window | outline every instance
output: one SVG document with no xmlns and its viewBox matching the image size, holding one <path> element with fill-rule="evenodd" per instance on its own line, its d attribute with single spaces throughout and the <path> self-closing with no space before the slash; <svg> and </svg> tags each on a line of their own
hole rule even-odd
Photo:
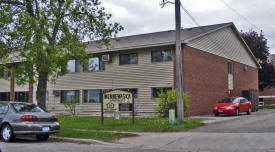
<svg viewBox="0 0 275 152">
<path fill-rule="evenodd" d="M 233 64 L 230 60 L 228 63 L 228 74 L 232 74 L 233 72 Z"/>
<path fill-rule="evenodd" d="M 9 101 L 10 99 L 10 93 L 8 92 L 0 92 L 0 101 Z"/>
<path fill-rule="evenodd" d="M 10 77 L 11 76 L 11 72 L 9 71 L 0 71 L 0 78 L 6 77 Z"/>
<path fill-rule="evenodd" d="M 103 62 L 101 57 L 95 57 L 87 59 L 88 60 L 86 64 L 84 64 L 83 69 L 84 72 L 90 72 L 104 70 L 104 62 Z"/>
<path fill-rule="evenodd" d="M 125 88 L 123 89 L 119 89 L 121 90 L 131 92 L 133 94 L 133 98 L 136 98 L 134 99 L 138 98 L 138 92 L 136 88 Z"/>
<path fill-rule="evenodd" d="M 244 99 L 240 99 L 240 103 L 247 103 L 249 101 L 247 99 L 243 98 Z"/>
<path fill-rule="evenodd" d="M 47 102 L 49 99 L 49 93 L 50 92 L 46 91 L 46 95 L 45 96 Z"/>
<path fill-rule="evenodd" d="M 138 62 L 138 54 L 137 53 L 134 53 L 130 54 L 120 54 L 119 57 L 119 63 L 120 65 L 129 64 L 137 64 Z"/>
<path fill-rule="evenodd" d="M 17 101 L 24 102 L 28 102 L 28 92 L 15 92 L 15 95 L 14 100 Z"/>
<path fill-rule="evenodd" d="M 157 98 L 158 98 L 158 94 L 160 93 L 164 93 L 168 91 L 166 90 L 172 90 L 172 88 L 170 87 L 166 87 L 168 88 L 152 88 L 152 97 Z"/>
<path fill-rule="evenodd" d="M 84 101 L 82 102 L 87 103 L 100 103 L 100 99 L 101 91 L 99 90 L 84 90 L 84 98 L 83 96 Z"/>
<path fill-rule="evenodd" d="M 226 98 L 222 100 L 217 103 L 238 103 L 239 99 L 237 98 Z"/>
<path fill-rule="evenodd" d="M 8 112 L 9 109 L 8 104 L 4 103 L 0 103 L 0 114 L 4 114 Z"/>
<path fill-rule="evenodd" d="M 44 112 L 44 110 L 43 110 L 37 106 L 33 104 L 27 103 L 13 103 L 10 105 L 12 105 L 16 112 L 23 112 L 21 113 L 26 112 L 33 112 L 31 113 L 36 112 Z"/>
<path fill-rule="evenodd" d="M 69 60 L 67 64 L 67 73 L 80 72 L 80 60 Z"/>
<path fill-rule="evenodd" d="M 69 102 L 74 101 L 77 103 L 79 103 L 79 90 L 68 90 L 64 91 L 61 91 L 61 103 L 65 102 L 65 101 Z"/>
<path fill-rule="evenodd" d="M 151 62 L 159 62 L 172 61 L 172 51 L 170 50 L 162 50 L 158 51 L 152 51 L 151 54 Z"/>
</svg>

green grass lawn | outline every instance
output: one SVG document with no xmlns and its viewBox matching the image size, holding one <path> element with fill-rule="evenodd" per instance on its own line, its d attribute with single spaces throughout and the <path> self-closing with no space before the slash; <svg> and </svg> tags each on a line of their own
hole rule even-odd
<svg viewBox="0 0 275 152">
<path fill-rule="evenodd" d="M 266 105 L 264 106 L 259 106 L 259 109 L 275 109 L 275 105 Z"/>
<path fill-rule="evenodd" d="M 74 138 L 93 139 L 101 140 L 109 142 L 123 137 L 130 137 L 137 136 L 133 131 L 142 131 L 146 132 L 150 131 L 154 132 L 175 131 L 182 131 L 190 129 L 204 125 L 201 121 L 206 119 L 194 118 L 185 118 L 185 122 L 180 122 L 176 121 L 174 125 L 170 125 L 167 118 L 135 118 L 135 124 L 132 124 L 132 117 L 121 117 L 120 120 L 116 120 L 112 117 L 104 117 L 104 125 L 101 124 L 101 117 L 79 116 L 72 116 L 62 115 L 58 116 L 61 129 L 59 133 L 53 135 L 53 136 Z M 125 133 L 122 131 L 133 132 L 133 133 Z"/>
<path fill-rule="evenodd" d="M 112 117 L 105 117 L 104 120 L 104 125 L 101 124 L 101 117 L 76 116 L 66 116 L 62 115 L 57 118 L 59 118 L 59 122 L 62 128 L 71 129 L 78 129 L 99 130 L 109 130 L 114 131 L 112 130 L 121 131 L 182 131 L 193 128 L 198 127 L 204 125 L 201 121 L 206 119 L 192 118 L 185 118 L 185 122 L 180 122 L 176 121 L 174 125 L 170 125 L 168 121 L 168 118 L 135 118 L 135 124 L 132 124 L 132 118 L 128 117 L 121 117 L 120 120 L 116 120 Z"/>
</svg>

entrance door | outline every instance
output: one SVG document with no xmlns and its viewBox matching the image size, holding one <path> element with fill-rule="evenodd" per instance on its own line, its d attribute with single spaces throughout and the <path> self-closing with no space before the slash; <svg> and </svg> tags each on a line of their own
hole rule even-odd
<svg viewBox="0 0 275 152">
<path fill-rule="evenodd" d="M 231 91 L 233 90 L 233 81 L 234 83 L 233 78 L 233 65 L 232 61 L 228 61 L 228 90 Z"/>
</svg>

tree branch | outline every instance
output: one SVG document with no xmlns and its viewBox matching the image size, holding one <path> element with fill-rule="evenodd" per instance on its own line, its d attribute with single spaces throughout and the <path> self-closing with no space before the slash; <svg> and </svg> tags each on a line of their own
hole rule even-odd
<svg viewBox="0 0 275 152">
<path fill-rule="evenodd" d="M 53 34 L 49 41 L 50 41 L 50 43 L 54 40 L 55 40 L 57 35 L 60 24 L 62 19 L 61 10 L 64 3 L 64 1 L 59 1 L 58 14 L 55 25 L 53 30 Z"/>
<path fill-rule="evenodd" d="M 6 4 L 19 5 L 25 6 L 25 3 L 23 3 L 17 0 L 0 0 L 0 4 Z"/>
<path fill-rule="evenodd" d="M 35 10 L 37 18 L 40 18 L 40 14 L 38 1 L 36 0 L 35 0 L 35 4 L 36 8 Z"/>
<path fill-rule="evenodd" d="M 32 0 L 26 0 L 26 5 L 27 11 L 30 15 L 32 17 L 36 17 L 34 16 L 33 7 L 31 1 Z"/>
</svg>

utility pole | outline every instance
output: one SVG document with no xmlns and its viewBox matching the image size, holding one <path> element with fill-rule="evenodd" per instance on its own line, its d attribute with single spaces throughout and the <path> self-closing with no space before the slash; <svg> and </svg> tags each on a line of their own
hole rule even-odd
<svg viewBox="0 0 275 152">
<path fill-rule="evenodd" d="M 175 0 L 175 9 L 176 33 L 176 73 L 177 91 L 177 116 L 179 121 L 182 122 L 184 121 L 184 114 L 183 97 L 182 78 L 182 56 L 181 39 L 181 17 L 180 4 L 181 6 L 180 0 Z"/>
<path fill-rule="evenodd" d="M 175 3 L 171 2 L 167 0 L 162 0 L 162 8 L 165 4 L 170 3 L 176 4 L 175 5 L 175 18 L 176 36 L 176 74 L 177 92 L 177 116 L 179 121 L 182 122 L 184 121 L 184 112 L 183 99 L 183 95 L 182 76 L 182 57 L 181 38 L 181 12 L 180 8 L 181 4 L 180 0 L 175 0 Z"/>
</svg>

